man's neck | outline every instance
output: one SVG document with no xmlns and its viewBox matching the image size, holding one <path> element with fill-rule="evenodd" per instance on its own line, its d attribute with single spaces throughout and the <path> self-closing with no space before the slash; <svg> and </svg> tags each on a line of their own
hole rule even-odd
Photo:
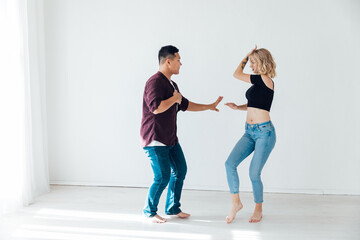
<svg viewBox="0 0 360 240">
<path fill-rule="evenodd" d="M 173 74 L 165 69 L 161 68 L 159 68 L 159 72 L 160 72 L 164 75 L 165 75 L 168 80 L 171 81 L 171 77 Z"/>
</svg>

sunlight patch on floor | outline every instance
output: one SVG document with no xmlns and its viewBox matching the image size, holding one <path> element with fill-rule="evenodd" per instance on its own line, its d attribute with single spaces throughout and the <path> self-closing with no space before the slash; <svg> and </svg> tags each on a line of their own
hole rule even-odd
<svg viewBox="0 0 360 240">
<path fill-rule="evenodd" d="M 232 233 L 233 237 L 232 240 L 245 240 L 243 239 L 250 240 L 262 240 L 260 233 L 256 231 L 240 230 L 233 230 Z"/>
<path fill-rule="evenodd" d="M 51 239 L 74 240 L 86 240 L 99 239 L 103 240 L 124 239 L 128 239 L 135 240 L 140 239 L 144 240 L 157 239 L 168 239 L 201 240 L 210 240 L 212 236 L 205 234 L 181 233 L 168 232 L 154 231 L 141 231 L 118 229 L 95 228 L 81 227 L 50 226 L 44 225 L 23 224 L 20 229 L 13 234 L 13 237 L 32 238 Z"/>
<path fill-rule="evenodd" d="M 63 217 L 74 218 L 80 219 L 99 220 L 104 220 L 123 221 L 142 222 L 146 221 L 146 218 L 139 214 L 127 214 L 117 213 L 97 212 L 81 211 L 71 210 L 53 209 L 45 208 L 40 210 L 35 214 L 39 215 L 36 217 L 43 218 L 47 217 L 51 218 L 58 217 Z"/>
</svg>

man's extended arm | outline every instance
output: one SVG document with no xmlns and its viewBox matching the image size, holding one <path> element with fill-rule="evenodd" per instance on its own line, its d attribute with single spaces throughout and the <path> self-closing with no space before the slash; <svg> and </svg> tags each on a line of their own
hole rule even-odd
<svg viewBox="0 0 360 240">
<path fill-rule="evenodd" d="M 199 104 L 189 101 L 189 105 L 188 106 L 187 111 L 198 111 L 213 110 L 218 112 L 219 110 L 216 108 L 219 103 L 220 103 L 223 98 L 221 95 L 214 103 L 210 104 Z"/>
</svg>

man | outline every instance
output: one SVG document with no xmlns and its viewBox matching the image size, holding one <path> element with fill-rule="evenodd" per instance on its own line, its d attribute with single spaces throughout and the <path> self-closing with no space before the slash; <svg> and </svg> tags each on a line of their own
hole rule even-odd
<svg viewBox="0 0 360 240">
<path fill-rule="evenodd" d="M 161 48 L 158 55 L 159 63 L 159 71 L 148 80 L 145 87 L 143 98 L 143 114 L 141 128 L 142 145 L 151 163 L 154 174 L 154 181 L 149 190 L 143 212 L 148 217 L 155 223 L 163 223 L 167 221 L 157 214 L 157 207 L 161 194 L 169 182 L 165 213 L 168 215 L 176 215 L 181 218 L 186 218 L 191 215 L 180 210 L 180 200 L 183 183 L 187 170 L 185 158 L 176 134 L 176 119 L 178 111 L 200 111 L 209 110 L 220 111 L 216 108 L 223 97 L 219 97 L 216 102 L 208 105 L 194 103 L 182 96 L 177 85 L 170 77 L 174 74 L 178 74 L 181 66 L 179 51 L 176 47 L 169 45 Z"/>
</svg>

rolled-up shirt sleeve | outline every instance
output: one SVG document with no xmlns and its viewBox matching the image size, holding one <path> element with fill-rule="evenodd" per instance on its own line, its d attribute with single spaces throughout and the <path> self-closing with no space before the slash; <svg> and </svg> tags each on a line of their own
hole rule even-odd
<svg viewBox="0 0 360 240">
<path fill-rule="evenodd" d="M 162 100 L 164 100 L 164 90 L 159 80 L 155 79 L 151 81 L 149 81 L 146 85 L 145 90 L 145 94 L 144 98 L 145 102 L 149 108 L 151 112 L 154 112 L 159 106 Z"/>
<path fill-rule="evenodd" d="M 189 100 L 183 96 L 182 95 L 182 100 L 180 105 L 179 106 L 178 111 L 186 111 L 188 107 L 189 103 Z M 177 84 L 173 81 L 173 83 L 175 87 L 176 90 L 180 93 L 181 93 L 179 89 Z"/>
<path fill-rule="evenodd" d="M 188 107 L 189 103 L 189 100 L 183 96 L 182 99 L 179 109 L 179 110 L 184 111 L 186 111 Z"/>
</svg>

